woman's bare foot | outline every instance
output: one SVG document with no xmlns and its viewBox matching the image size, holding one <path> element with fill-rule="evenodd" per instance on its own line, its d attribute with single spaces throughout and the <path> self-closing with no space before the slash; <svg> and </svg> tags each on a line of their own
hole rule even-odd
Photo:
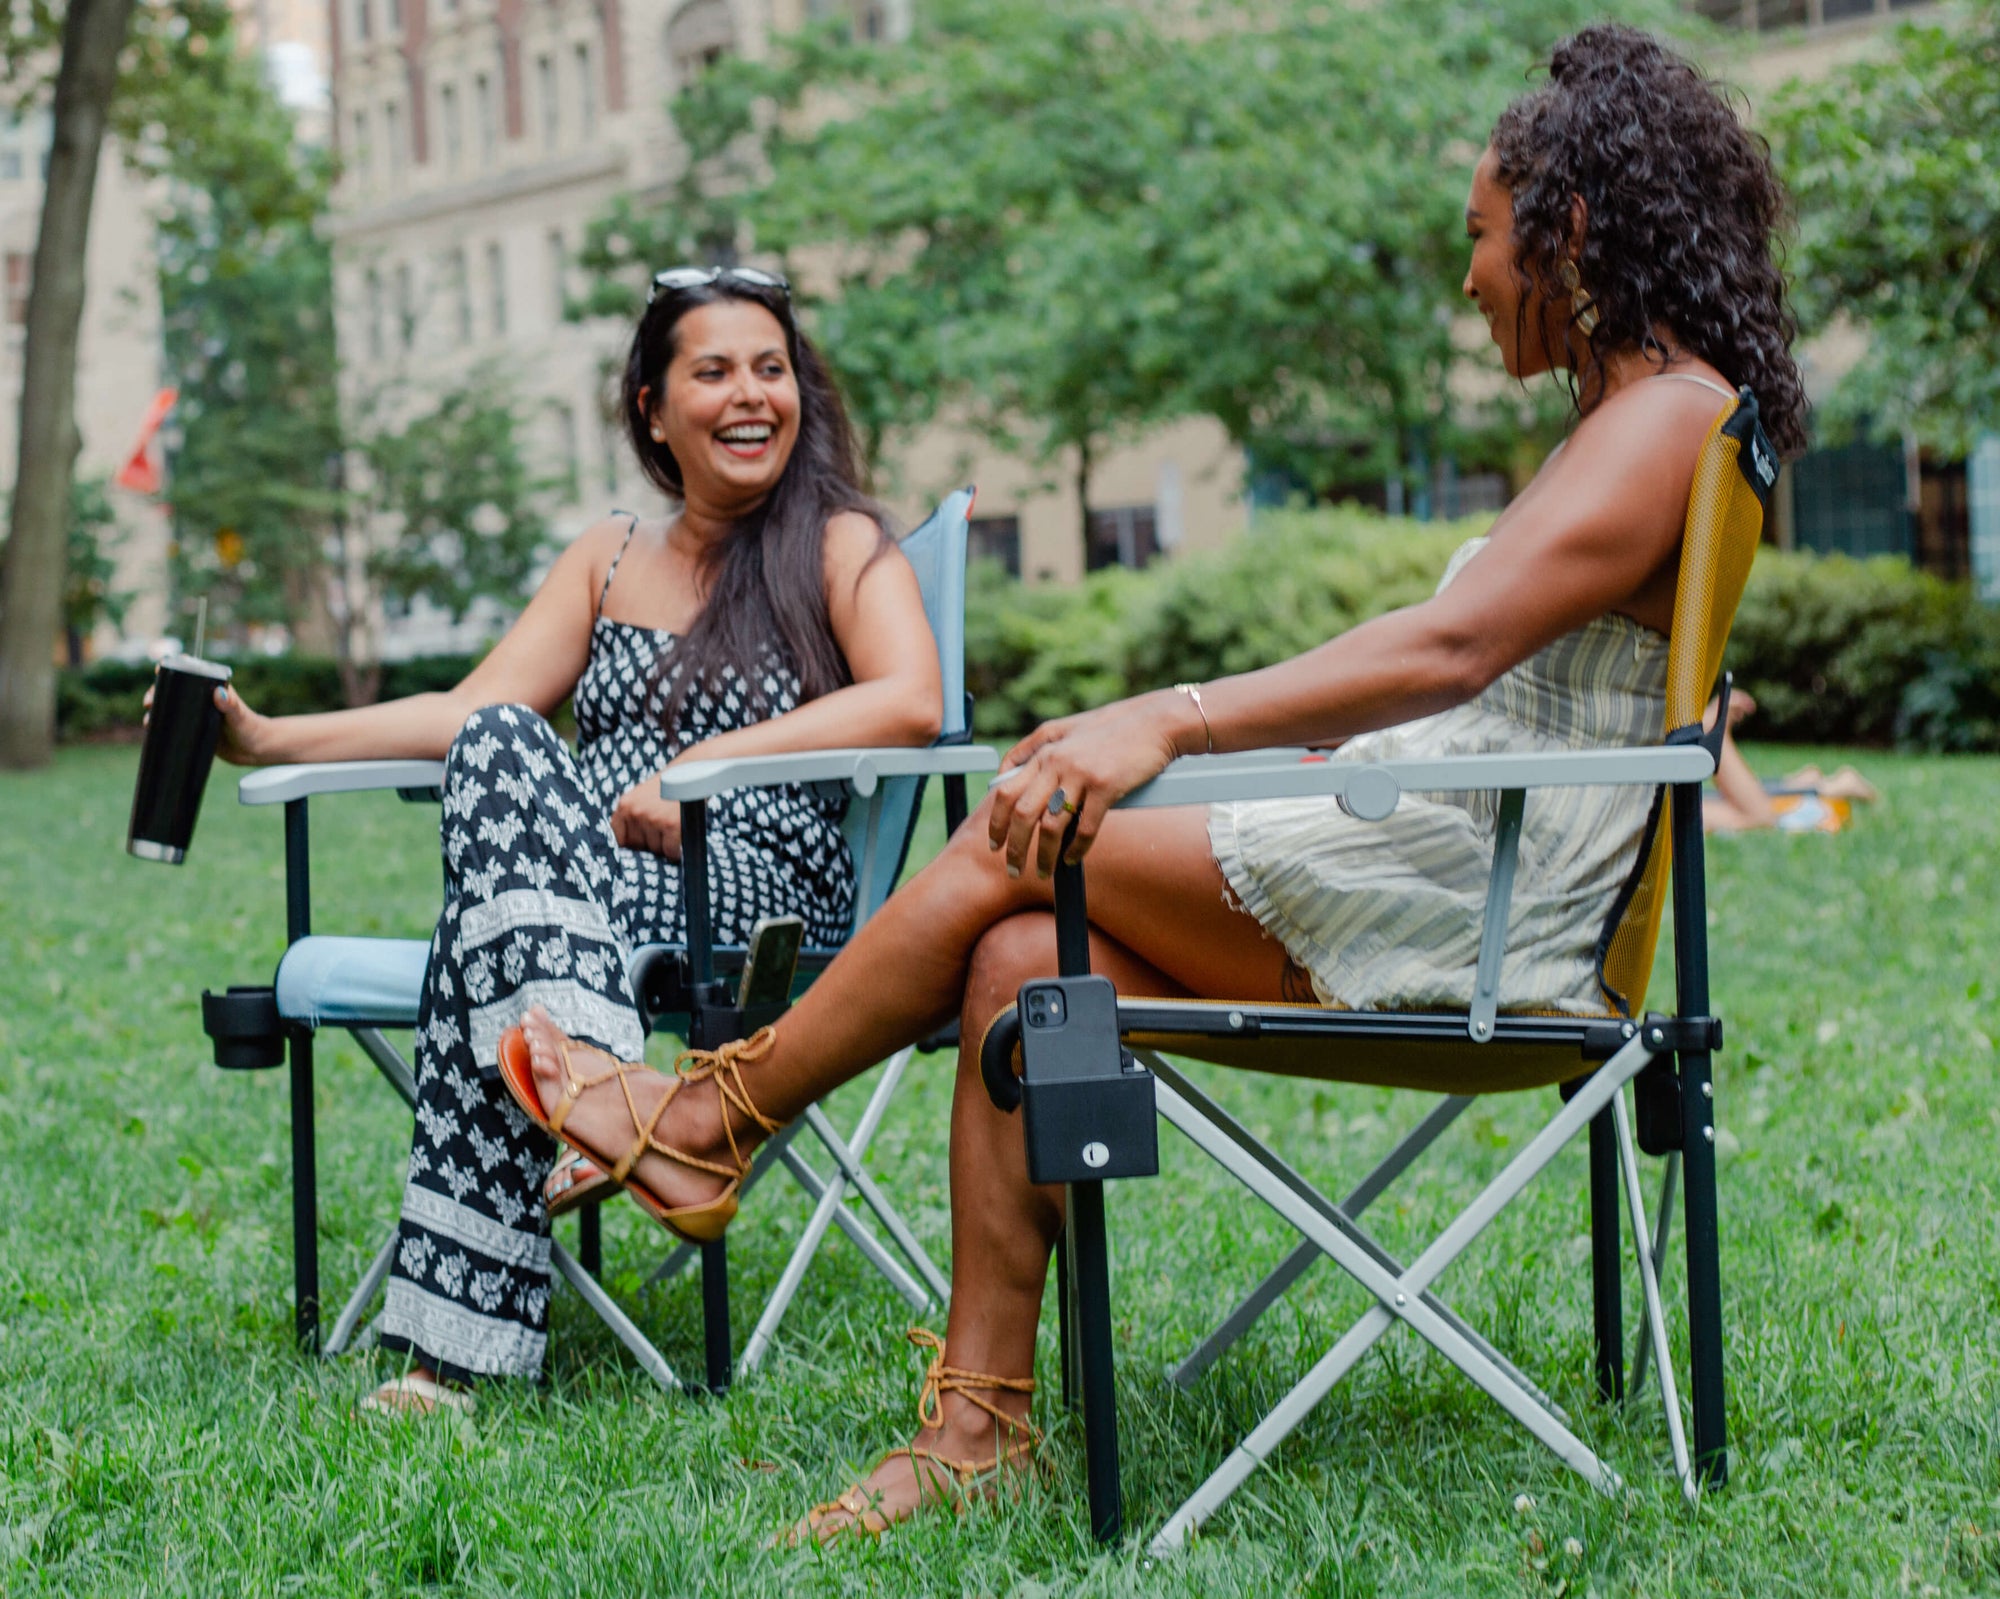
<svg viewBox="0 0 2000 1599">
<path fill-rule="evenodd" d="M 520 1024 L 529 1044 L 535 1087 L 546 1115 L 568 1096 L 570 1076 L 586 1083 L 603 1076 L 605 1081 L 579 1095 L 564 1120 L 563 1134 L 611 1167 L 631 1148 L 665 1096 L 674 1097 L 653 1126 L 652 1140 L 718 1169 L 710 1170 L 650 1151 L 642 1156 L 624 1181 L 643 1188 L 669 1210 L 698 1205 L 715 1199 L 730 1181 L 720 1168 L 734 1169 L 723 1104 L 713 1082 L 686 1083 L 643 1066 L 629 1068 L 622 1078 L 608 1075 L 618 1063 L 598 1048 L 568 1038 L 539 1005 L 531 1008 Z M 745 1154 L 763 1134 L 739 1117 L 731 1117 L 738 1150 Z"/>
</svg>

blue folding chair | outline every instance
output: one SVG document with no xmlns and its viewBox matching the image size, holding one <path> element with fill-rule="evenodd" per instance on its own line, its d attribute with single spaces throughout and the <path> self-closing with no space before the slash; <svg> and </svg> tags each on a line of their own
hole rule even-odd
<svg viewBox="0 0 2000 1599">
<path fill-rule="evenodd" d="M 943 733 L 932 748 L 845 749 L 688 764 L 663 781 L 663 793 L 683 805 L 682 891 L 687 911 L 687 942 L 637 948 L 627 968 L 645 1022 L 709 1048 L 770 1018 L 734 1008 L 729 979 L 743 965 L 743 946 L 717 946 L 710 935 L 705 801 L 727 790 L 798 783 L 840 783 L 851 795 L 843 827 L 858 869 L 854 927 L 866 921 L 890 894 L 904 865 L 929 777 L 944 778 L 948 825 L 956 827 L 966 815 L 966 777 L 998 766 L 995 751 L 971 745 L 963 660 L 966 539 L 973 492 L 957 491 L 900 544 L 916 571 L 939 653 L 944 692 Z M 428 953 L 426 940 L 314 935 L 311 925 L 308 801 L 317 796 L 392 789 L 409 802 L 440 798 L 442 762 L 391 760 L 271 767 L 248 774 L 238 786 L 241 804 L 285 806 L 287 945 L 272 985 L 203 994 L 204 1026 L 225 1069 L 290 1065 L 296 1334 L 308 1351 L 320 1348 L 313 1081 L 315 1036 L 321 1028 L 343 1028 L 412 1108 L 417 1094 L 411 1067 L 385 1033 L 414 1029 Z M 906 1049 L 888 1063 L 852 1136 L 843 1140 L 818 1105 L 762 1148 L 749 1182 L 781 1166 L 814 1198 L 815 1210 L 746 1351 L 746 1370 L 760 1358 L 828 1228 L 836 1224 L 915 1308 L 945 1297 L 948 1284 L 860 1162 L 910 1057 Z M 551 1263 L 655 1380 L 672 1390 L 683 1386 L 666 1360 L 596 1280 L 600 1249 L 597 1205 L 580 1210 L 579 1258 L 551 1238 Z M 726 1386 L 732 1369 L 726 1246 L 703 1248 L 706 1386 Z M 391 1267 L 396 1234 L 393 1227 L 324 1341 L 328 1358 L 348 1348 Z M 835 1162 L 832 1176 L 821 1176 L 793 1146 L 801 1130 L 810 1130 Z M 801 986 L 832 959 L 834 948 L 810 948 L 801 955 Z M 848 1203 L 850 1193 L 872 1211 L 891 1242 L 884 1246 Z M 677 1272 L 697 1252 L 683 1248 L 669 1256 L 654 1280 Z"/>
</svg>

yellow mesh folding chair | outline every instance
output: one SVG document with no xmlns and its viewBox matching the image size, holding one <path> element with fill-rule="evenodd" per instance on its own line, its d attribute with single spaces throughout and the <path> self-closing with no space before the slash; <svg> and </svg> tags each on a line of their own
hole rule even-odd
<svg viewBox="0 0 2000 1599">
<path fill-rule="evenodd" d="M 1619 1189 L 1630 1209 L 1646 1321 L 1633 1365 L 1634 1387 L 1654 1365 L 1684 1493 L 1725 1480 L 1726 1456 L 1711 1059 L 1722 1032 L 1710 1009 L 1700 794 L 1718 756 L 1723 720 L 1706 736 L 1700 722 L 1759 540 L 1777 463 L 1747 389 L 1718 414 L 1705 439 L 1690 495 L 1669 653 L 1665 737 L 1661 747 L 1360 763 L 1279 750 L 1180 760 L 1123 803 L 1138 807 L 1324 795 L 1366 821 L 1387 817 L 1404 792 L 1497 790 L 1501 801 L 1471 1009 L 1458 1014 L 1343 1011 L 1308 1005 L 1110 998 L 1105 980 L 1089 977 L 1082 870 L 1059 867 L 1056 902 L 1062 977 L 1028 984 L 983 1040 L 982 1069 L 996 1105 L 1024 1104 L 1031 1176 L 1070 1184 L 1069 1223 L 1059 1252 L 1065 1391 L 1083 1399 L 1093 1528 L 1104 1539 L 1121 1529 L 1102 1179 L 1157 1170 L 1153 1108 L 1297 1229 L 1303 1242 L 1174 1373 L 1189 1384 L 1321 1255 L 1335 1261 L 1375 1300 L 1156 1534 L 1154 1553 L 1175 1549 L 1238 1488 L 1377 1340 L 1399 1321 L 1436 1348 L 1590 1483 L 1613 1492 L 1621 1478 L 1574 1434 L 1561 1407 L 1437 1297 L 1439 1276 L 1577 1134 L 1588 1127 L 1597 1387 L 1607 1400 L 1624 1396 Z M 1614 901 L 1598 946 L 1601 1015 L 1504 1012 L 1497 1002 L 1525 791 L 1577 784 L 1644 784 L 1658 789 L 1635 867 Z M 1192 1083 L 1168 1054 L 1283 1075 L 1415 1089 L 1446 1097 L 1341 1201 L 1322 1194 Z M 1563 1102 L 1554 1117 L 1428 1248 L 1406 1264 L 1360 1227 L 1363 1211 L 1425 1151 L 1476 1096 L 1561 1085 Z M 1658 1282 L 1677 1173 L 1681 1179 L 1687 1273 L 1693 1451 L 1686 1441 Z M 1663 906 L 1672 890 L 1677 998 L 1672 1014 L 1643 1013 Z M 1634 1084 L 1639 1147 L 1668 1161 L 1656 1230 L 1648 1223 L 1624 1087 Z"/>
</svg>

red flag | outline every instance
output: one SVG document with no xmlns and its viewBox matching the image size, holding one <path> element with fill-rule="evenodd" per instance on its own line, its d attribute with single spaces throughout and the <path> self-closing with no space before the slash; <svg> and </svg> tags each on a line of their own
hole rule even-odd
<svg viewBox="0 0 2000 1599">
<path fill-rule="evenodd" d="M 163 475 L 154 442 L 159 429 L 177 401 L 177 389 L 165 388 L 156 393 L 143 420 L 138 438 L 127 460 L 114 479 L 118 486 L 142 494 L 157 494 L 163 486 Z"/>
</svg>

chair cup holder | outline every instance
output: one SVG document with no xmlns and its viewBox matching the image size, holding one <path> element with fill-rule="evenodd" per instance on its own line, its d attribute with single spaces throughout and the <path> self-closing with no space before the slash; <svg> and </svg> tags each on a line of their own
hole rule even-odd
<svg viewBox="0 0 2000 1599">
<path fill-rule="evenodd" d="M 268 986 L 233 986 L 221 994 L 205 990 L 202 995 L 203 1028 L 212 1041 L 214 1064 L 228 1070 L 259 1070 L 281 1065 L 285 1057 L 284 1029 L 277 1010 L 274 989 Z"/>
</svg>

